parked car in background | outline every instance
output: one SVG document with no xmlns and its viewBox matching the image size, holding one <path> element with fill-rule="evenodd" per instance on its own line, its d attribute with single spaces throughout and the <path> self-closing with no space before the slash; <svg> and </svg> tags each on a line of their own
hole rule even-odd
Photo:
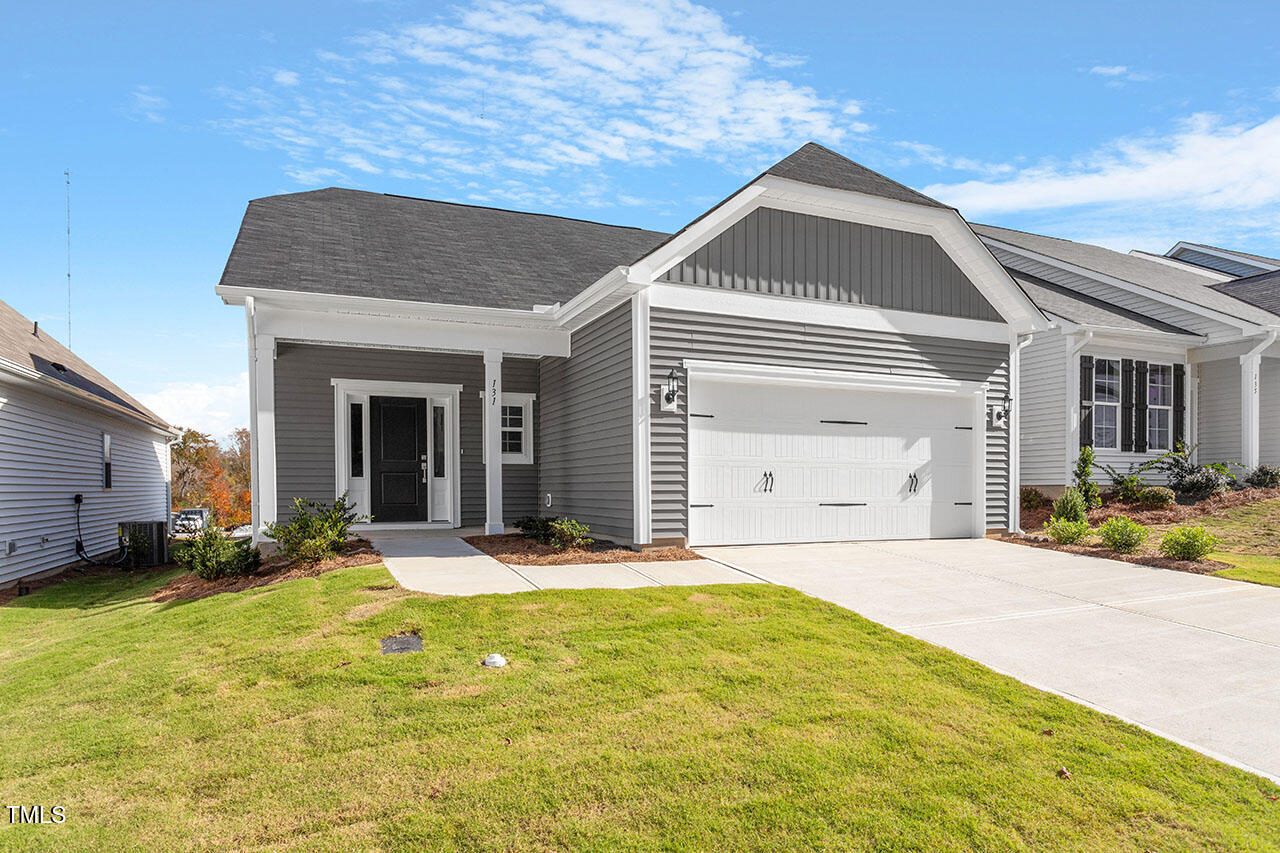
<svg viewBox="0 0 1280 853">
<path fill-rule="evenodd" d="M 190 508 L 180 510 L 172 514 L 171 529 L 174 534 L 189 534 L 198 532 L 204 529 L 208 522 L 210 511 L 206 508 Z"/>
</svg>

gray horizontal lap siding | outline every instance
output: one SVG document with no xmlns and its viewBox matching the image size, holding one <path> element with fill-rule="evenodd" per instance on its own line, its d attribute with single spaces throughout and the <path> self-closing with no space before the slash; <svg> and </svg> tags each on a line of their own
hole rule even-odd
<svg viewBox="0 0 1280 853">
<path fill-rule="evenodd" d="M 631 307 L 629 301 L 572 334 L 571 357 L 543 359 L 540 363 L 541 440 L 540 463 L 541 492 L 552 496 L 552 506 L 540 509 L 543 513 L 576 518 L 589 526 L 592 532 L 629 545 L 633 540 L 633 452 Z"/>
<path fill-rule="evenodd" d="M 1234 260 L 1203 252 L 1189 249 L 1182 249 L 1174 257 L 1180 260 L 1213 270 L 1238 277 L 1254 275 L 1268 269 L 1260 265 L 1254 265 L 1242 260 Z"/>
<path fill-rule="evenodd" d="M 485 523 L 485 476 L 482 451 L 482 413 L 480 396 L 484 378 L 483 359 L 478 355 L 314 345 L 280 342 L 275 363 L 275 416 L 278 510 L 280 519 L 290 518 L 293 497 L 329 502 L 335 499 L 333 378 L 451 384 L 460 384 L 461 524 L 469 526 Z M 504 517 L 509 521 L 534 512 L 538 501 L 537 465 L 507 465 L 503 469 Z M 505 359 L 503 365 L 504 392 L 537 393 L 537 362 L 526 359 Z M 538 451 L 538 435 L 534 435 L 535 463 Z M 534 427 L 538 421 L 535 401 Z"/>
<path fill-rule="evenodd" d="M 931 236 L 760 207 L 696 251 L 664 275 L 666 281 L 744 291 L 905 310 L 976 319 L 999 321 L 1001 317 Z"/>
<path fill-rule="evenodd" d="M 739 363 L 920 376 L 989 383 L 988 403 L 1002 402 L 1008 387 L 1008 345 L 907 335 L 653 308 L 651 312 L 650 386 L 659 387 L 673 367 L 684 378 L 683 359 L 700 359 Z M 679 413 L 663 412 L 655 405 L 651 411 L 651 450 L 653 539 L 687 538 L 687 418 L 683 399 Z M 993 528 L 1008 527 L 1009 435 L 1005 429 L 987 431 L 986 474 L 987 526 Z"/>
</svg>

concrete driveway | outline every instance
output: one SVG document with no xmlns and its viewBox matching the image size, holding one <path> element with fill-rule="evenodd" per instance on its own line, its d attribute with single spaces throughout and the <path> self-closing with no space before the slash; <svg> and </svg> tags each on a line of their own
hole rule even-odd
<svg viewBox="0 0 1280 853">
<path fill-rule="evenodd" d="M 1280 589 L 986 540 L 952 540 L 710 548 L 698 549 L 705 556 L 838 604 L 891 628 L 950 649 L 1026 683 L 1110 713 L 1221 760 L 1280 782 L 1280 611 Z"/>
</svg>

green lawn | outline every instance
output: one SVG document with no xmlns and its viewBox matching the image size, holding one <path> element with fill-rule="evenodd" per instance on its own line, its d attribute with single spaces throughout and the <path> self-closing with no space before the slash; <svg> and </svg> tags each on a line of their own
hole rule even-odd
<svg viewBox="0 0 1280 853">
<path fill-rule="evenodd" d="M 1280 586 L 1280 500 L 1267 500 L 1234 508 L 1188 521 L 1183 524 L 1204 526 L 1208 531 L 1222 540 L 1218 552 L 1211 554 L 1210 558 L 1231 564 L 1233 568 L 1215 572 L 1217 576 L 1249 581 L 1265 585 Z M 1159 525 L 1154 527 L 1150 542 L 1153 546 L 1165 531 L 1178 525 Z"/>
<path fill-rule="evenodd" d="M 1214 573 L 1216 576 L 1248 581 L 1265 585 L 1280 586 L 1280 557 L 1255 554 L 1239 554 L 1224 552 L 1219 552 L 1210 555 L 1212 559 L 1231 564 L 1233 568 L 1221 570 Z"/>
<path fill-rule="evenodd" d="M 404 593 L 381 567 L 366 567 L 190 603 L 154 605 L 147 596 L 171 575 L 82 579 L 38 591 L 0 610 L 0 791 L 4 804 L 65 805 L 65 825 L 0 827 L 0 847 L 11 850 L 754 850 L 813 849 L 956 850 L 1273 850 L 1280 847 L 1280 806 L 1269 783 L 786 588 L 762 585 L 532 593 L 447 600 Z M 410 628 L 422 632 L 424 654 L 379 656 L 378 638 Z M 508 655 L 511 666 L 491 671 L 476 664 L 490 650 Z"/>
</svg>

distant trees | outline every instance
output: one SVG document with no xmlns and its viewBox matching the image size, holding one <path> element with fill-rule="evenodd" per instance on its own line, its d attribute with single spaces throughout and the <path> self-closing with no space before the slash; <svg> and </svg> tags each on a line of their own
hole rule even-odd
<svg viewBox="0 0 1280 853">
<path fill-rule="evenodd" d="M 251 511 L 249 431 L 242 428 L 234 431 L 225 447 L 207 434 L 188 427 L 182 430 L 180 437 L 171 447 L 173 509 L 207 506 L 221 525 L 233 526 L 250 523 Z"/>
</svg>

